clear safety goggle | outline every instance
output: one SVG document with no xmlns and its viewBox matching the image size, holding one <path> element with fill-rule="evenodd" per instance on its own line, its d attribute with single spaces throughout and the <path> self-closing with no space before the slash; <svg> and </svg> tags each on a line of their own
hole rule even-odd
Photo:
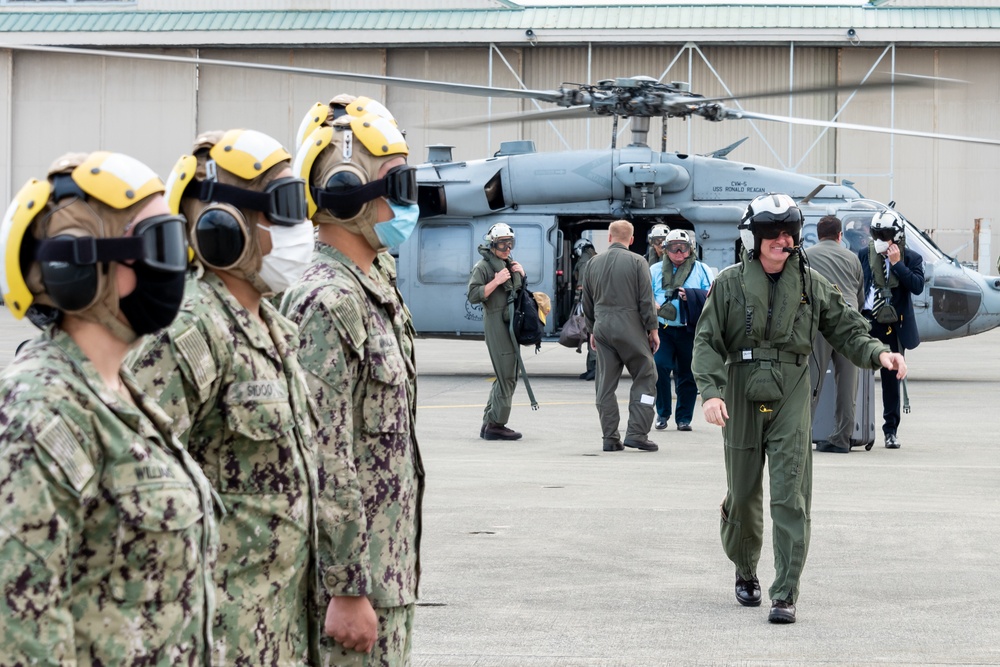
<svg viewBox="0 0 1000 667">
<path fill-rule="evenodd" d="M 515 245 L 515 241 L 512 237 L 511 238 L 498 240 L 493 243 L 494 248 L 500 251 L 508 251 L 513 249 Z"/>
<path fill-rule="evenodd" d="M 666 246 L 666 251 L 669 253 L 676 253 L 688 251 L 690 247 L 687 243 L 681 242 L 673 242 Z"/>
</svg>

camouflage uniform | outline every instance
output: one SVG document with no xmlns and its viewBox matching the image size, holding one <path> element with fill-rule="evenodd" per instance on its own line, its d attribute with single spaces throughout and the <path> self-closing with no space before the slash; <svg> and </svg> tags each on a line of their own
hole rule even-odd
<svg viewBox="0 0 1000 667">
<path fill-rule="evenodd" d="M 313 264 L 297 285 L 285 292 L 281 311 L 300 326 L 299 356 L 322 417 L 318 431 L 320 496 L 319 511 L 320 534 L 319 565 L 325 591 L 317 602 L 322 615 L 332 596 L 368 596 L 379 617 L 379 639 L 369 655 L 346 650 L 328 637 L 322 640 L 323 664 L 401 665 L 408 661 L 414 604 L 418 590 L 423 470 L 414 430 L 416 373 L 413 357 L 413 333 L 408 314 L 392 285 L 393 267 L 381 256 L 367 276 L 337 249 L 319 242 Z"/>
<path fill-rule="evenodd" d="M 175 421 L 175 430 L 226 503 L 227 515 L 221 524 L 222 550 L 216 581 L 218 608 L 215 625 L 215 664 L 293 665 L 315 664 L 315 642 L 318 634 L 310 604 L 317 584 L 315 565 L 315 451 L 312 444 L 312 412 L 302 371 L 293 352 L 298 339 L 295 330 L 265 299 L 259 308 L 263 324 L 242 307 L 215 273 L 190 281 L 180 313 L 169 328 L 149 338 L 128 358 L 140 381 Z"/>
<path fill-rule="evenodd" d="M 169 420 L 143 392 L 126 369 L 120 374 L 137 407 L 109 390 L 87 357 L 65 331 L 51 328 L 24 347 L 0 378 L 0 583 L 0 665 L 52 664 L 67 665 L 208 665 L 214 592 L 211 569 L 218 554 L 217 507 L 209 483 L 194 460 L 169 435 Z"/>
</svg>

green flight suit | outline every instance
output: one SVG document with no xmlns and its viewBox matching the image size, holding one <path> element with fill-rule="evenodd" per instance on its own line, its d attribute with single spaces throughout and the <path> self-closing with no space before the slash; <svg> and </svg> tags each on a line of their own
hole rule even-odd
<svg viewBox="0 0 1000 667">
<path fill-rule="evenodd" d="M 483 322 L 486 342 L 495 374 L 495 378 L 484 413 L 484 423 L 505 426 L 509 418 L 513 394 L 516 388 L 518 367 L 517 360 L 518 350 L 511 337 L 509 326 L 508 297 L 522 285 L 522 276 L 511 270 L 511 278 L 486 297 L 484 290 L 486 284 L 493 280 L 497 272 L 510 266 L 511 259 L 506 263 L 495 255 L 488 245 L 481 245 L 478 252 L 484 257 L 472 269 L 468 285 L 468 301 L 472 304 L 482 303 L 484 314 Z"/>
<path fill-rule="evenodd" d="M 91 361 L 66 332 L 51 327 L 22 349 L 0 379 L 0 588 L 0 665 L 89 665 L 209 666 L 214 598 L 212 570 L 219 549 L 215 497 L 201 468 L 170 434 L 170 420 L 143 391 L 125 367 L 119 374 L 135 405 L 108 388 Z"/>
<path fill-rule="evenodd" d="M 582 299 L 582 284 L 589 261 L 596 256 L 596 252 L 593 248 L 589 248 L 578 258 L 573 270 L 575 287 L 580 290 L 578 298 Z M 596 371 L 596 351 L 587 344 L 586 371 Z"/>
<path fill-rule="evenodd" d="M 826 279 L 812 269 L 806 269 L 804 291 L 797 255 L 790 256 L 776 282 L 771 280 L 757 261 L 748 261 L 745 254 L 742 262 L 722 271 L 712 287 L 696 330 L 692 368 L 703 400 L 723 398 L 730 417 L 723 429 L 728 492 L 721 509 L 721 538 L 726 553 L 744 579 L 756 574 L 763 536 L 762 478 L 765 455 L 768 463 L 776 577 L 769 591 L 771 600 L 796 600 L 809 542 L 812 469 L 809 367 L 808 359 L 817 330 L 837 349 L 859 367 L 879 368 L 879 355 L 890 349 L 869 335 L 867 322 Z M 776 393 L 774 400 L 765 400 L 768 391 Z"/>
<path fill-rule="evenodd" d="M 624 244 L 615 242 L 609 249 L 590 260 L 584 277 L 583 300 L 584 315 L 597 343 L 596 401 L 605 444 L 620 442 L 618 402 L 615 393 L 624 367 L 628 368 L 632 381 L 629 405 L 629 417 L 625 439 L 645 441 L 653 422 L 657 374 L 647 332 L 657 331 L 658 327 L 649 268 L 642 256 L 628 250 Z"/>
</svg>

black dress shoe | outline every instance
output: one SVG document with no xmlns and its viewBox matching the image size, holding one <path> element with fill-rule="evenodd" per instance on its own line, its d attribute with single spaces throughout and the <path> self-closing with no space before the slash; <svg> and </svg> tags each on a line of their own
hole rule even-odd
<svg viewBox="0 0 1000 667">
<path fill-rule="evenodd" d="M 631 439 L 633 440 L 626 439 L 623 443 L 625 447 L 635 448 L 640 450 L 653 452 L 658 451 L 658 445 L 644 437 L 642 440 Z"/>
<path fill-rule="evenodd" d="M 579 379 L 582 380 L 591 381 L 595 379 L 596 374 L 594 370 L 589 370 L 579 375 Z"/>
<path fill-rule="evenodd" d="M 839 447 L 827 441 L 821 441 L 816 443 L 816 452 L 841 453 L 850 453 L 850 447 Z"/>
<path fill-rule="evenodd" d="M 767 620 L 772 623 L 783 624 L 795 623 L 796 617 L 796 610 L 795 606 L 792 602 L 781 600 L 773 600 L 771 609 Z"/>
<path fill-rule="evenodd" d="M 485 427 L 483 437 L 487 440 L 517 440 L 521 438 L 522 434 L 513 430 L 508 428 L 504 425 L 490 423 Z"/>
<path fill-rule="evenodd" d="M 667 421 L 668 421 L 666 417 L 657 417 L 654 426 L 656 430 L 662 430 L 666 429 L 667 425 Z"/>
<path fill-rule="evenodd" d="M 886 434 L 885 439 L 885 447 L 891 449 L 896 449 L 900 448 L 901 444 L 896 435 L 897 434 Z"/>
<path fill-rule="evenodd" d="M 481 439 L 485 439 L 485 435 L 486 423 L 483 423 L 481 427 L 480 433 L 479 436 Z"/>
<path fill-rule="evenodd" d="M 624 448 L 623 444 L 619 441 L 606 440 L 603 444 L 603 451 L 607 452 L 622 451 Z"/>
<path fill-rule="evenodd" d="M 677 431 L 692 431 L 692 427 L 691 427 L 690 423 L 684 422 L 679 422 L 677 425 Z"/>
<path fill-rule="evenodd" d="M 755 574 L 749 579 L 743 579 L 737 571 L 736 576 L 735 593 L 738 601 L 742 606 L 755 607 L 761 605 L 761 591 L 759 581 Z"/>
</svg>

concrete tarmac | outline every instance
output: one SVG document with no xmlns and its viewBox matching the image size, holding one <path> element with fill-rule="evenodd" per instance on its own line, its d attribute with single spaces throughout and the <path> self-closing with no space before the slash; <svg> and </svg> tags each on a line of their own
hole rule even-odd
<svg viewBox="0 0 1000 667">
<path fill-rule="evenodd" d="M 1000 330 L 974 337 L 926 344 L 908 353 L 911 412 L 902 417 L 900 450 L 886 450 L 880 434 L 872 451 L 854 449 L 849 455 L 815 453 L 811 548 L 801 584 L 796 625 L 768 625 L 766 593 L 774 575 L 769 518 L 759 571 L 766 602 L 759 608 L 741 608 L 733 597 L 734 569 L 721 549 L 718 510 L 726 489 L 721 430 L 706 423 L 697 405 L 692 432 L 652 431 L 660 452 L 603 453 L 592 384 L 578 380 L 585 357 L 551 342 L 525 360 L 540 409 L 533 413 L 519 384 L 509 426 L 525 433 L 519 442 L 488 442 L 477 438 L 492 373 L 484 342 L 425 340 L 418 342 L 419 394 L 418 432 L 427 474 L 421 598 L 416 617 L 414 664 L 429 667 L 462 666 L 586 667 L 656 665 L 871 665 L 1000 664 L 1000 603 L 993 579 L 1000 545 L 1000 419 Z M 629 378 L 625 376 L 618 393 L 625 419 Z"/>
<path fill-rule="evenodd" d="M 797 624 L 781 627 L 766 623 L 768 601 L 758 608 L 742 608 L 733 597 L 733 568 L 720 548 L 718 507 L 726 491 L 721 431 L 707 424 L 696 407 L 693 432 L 652 431 L 661 451 L 603 453 L 592 383 L 578 380 L 585 356 L 547 342 L 537 356 L 522 348 L 540 409 L 533 412 L 519 383 L 510 426 L 525 433 L 518 442 L 487 442 L 477 437 L 493 370 L 482 341 L 418 340 L 419 394 L 418 433 L 428 478 L 424 509 L 421 596 L 416 613 L 413 664 L 422 667 L 575 667 L 669 665 L 1000 665 L 1000 604 L 993 577 L 1000 545 L 1000 418 L 1000 330 L 969 338 L 926 344 L 908 353 L 911 413 L 903 416 L 900 450 L 885 450 L 880 436 L 871 452 L 815 454 L 811 547 L 801 584 Z M 0 315 L 0 366 L 7 366 L 17 343 L 35 333 L 29 324 L 13 321 L 5 308 Z M 768 521 L 759 572 L 765 596 L 774 574 Z M 625 376 L 618 394 L 625 417 L 629 378 Z"/>
</svg>

